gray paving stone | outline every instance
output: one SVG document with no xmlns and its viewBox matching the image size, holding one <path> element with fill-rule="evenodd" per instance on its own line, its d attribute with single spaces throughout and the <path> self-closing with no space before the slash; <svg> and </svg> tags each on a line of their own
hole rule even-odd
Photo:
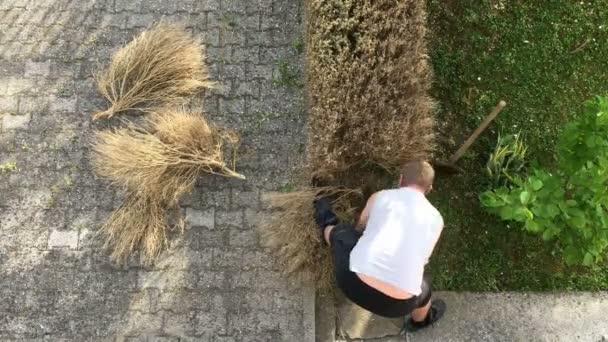
<svg viewBox="0 0 608 342">
<path fill-rule="evenodd" d="M 191 227 L 185 235 L 185 243 L 188 248 L 195 250 L 204 250 L 210 247 L 221 247 L 226 244 L 227 236 L 227 230 L 222 227 L 218 227 L 217 229 L 210 229 L 202 227 Z"/>
<path fill-rule="evenodd" d="M 187 263 L 188 267 L 192 267 L 194 269 L 210 269 L 213 265 L 213 261 L 214 251 L 211 247 L 202 251 L 198 251 L 194 250 L 189 252 L 187 258 L 188 256 Z"/>
<path fill-rule="evenodd" d="M 126 28 L 126 23 L 128 18 L 129 18 L 128 14 L 124 13 L 105 13 L 102 17 L 99 23 L 99 28 L 110 28 L 112 27 L 122 29 Z"/>
<path fill-rule="evenodd" d="M 192 12 L 194 9 L 194 3 L 197 1 L 191 0 L 174 1 L 152 0 L 148 0 L 142 2 L 141 12 L 153 12 L 167 14 L 172 14 L 176 12 Z"/>
<path fill-rule="evenodd" d="M 5 95 L 12 96 L 26 91 L 31 89 L 34 85 L 33 80 L 29 79 L 20 78 L 12 77 L 7 79 L 3 79 L 2 82 L 6 82 L 7 86 L 5 93 Z"/>
<path fill-rule="evenodd" d="M 139 14 L 141 15 L 133 16 L 128 16 L 127 19 L 126 28 L 144 28 L 148 26 L 153 22 L 154 16 L 149 14 Z M 169 2 L 172 3 L 174 2 Z"/>
<path fill-rule="evenodd" d="M 210 208 L 206 210 L 196 210 L 191 208 L 187 208 L 186 213 L 186 222 L 192 226 L 205 227 L 212 229 L 215 227 L 215 208 Z"/>
<path fill-rule="evenodd" d="M 196 288 L 199 290 L 219 289 L 224 288 L 225 283 L 224 282 L 226 278 L 226 271 L 202 270 L 199 273 L 198 284 L 197 282 Z"/>
<path fill-rule="evenodd" d="M 76 109 L 77 99 L 76 97 L 72 97 L 66 98 L 62 97 L 58 97 L 52 96 L 54 97 L 49 98 L 49 110 L 53 112 L 69 112 L 73 113 Z"/>
<path fill-rule="evenodd" d="M 5 96 L 0 96 L 0 113 L 14 113 L 18 111 L 19 107 L 19 97 L 15 96 L 11 96 L 3 97 Z"/>
<path fill-rule="evenodd" d="M 224 210 L 216 210 L 216 224 L 219 226 L 228 226 L 241 227 L 244 222 L 243 211 L 239 210 L 226 211 Z"/>
<path fill-rule="evenodd" d="M 254 247 L 258 245 L 258 233 L 254 230 L 245 230 L 233 228 L 229 230 L 229 244 L 235 246 L 239 246 Z"/>
<path fill-rule="evenodd" d="M 195 311 L 208 312 L 214 312 L 219 315 L 225 314 L 224 301 L 224 297 L 222 293 L 216 289 L 207 289 L 203 291 L 195 291 L 182 289 L 182 290 L 168 292 L 166 291 L 161 294 L 159 298 L 159 307 L 163 310 L 172 311 L 175 313 L 186 313 Z"/>
<path fill-rule="evenodd" d="M 114 3 L 114 9 L 116 12 L 123 11 L 133 11 L 137 12 L 141 8 L 143 0 L 115 0 Z"/>
<path fill-rule="evenodd" d="M 157 289 L 162 292 L 185 289 L 194 289 L 198 281 L 198 276 L 186 270 L 176 270 L 166 269 L 168 270 L 156 271 L 140 271 L 138 275 L 138 280 L 137 287 L 140 289 L 146 289 L 150 288 Z"/>
<path fill-rule="evenodd" d="M 211 191 L 205 192 L 201 199 L 201 205 L 210 207 L 214 207 L 218 209 L 225 210 L 229 210 L 230 198 L 230 189 L 225 189 L 221 191 Z"/>
<path fill-rule="evenodd" d="M 27 113 L 29 114 L 19 115 L 4 114 L 2 117 L 2 129 L 6 131 L 27 129 L 26 128 L 31 119 L 31 114 Z"/>
<path fill-rule="evenodd" d="M 245 208 L 250 208 L 254 209 L 259 208 L 260 200 L 260 195 L 259 191 L 241 191 L 237 189 L 233 189 L 232 192 L 231 203 L 232 209 Z"/>
<path fill-rule="evenodd" d="M 237 28 L 231 28 L 229 29 L 223 29 L 219 32 L 221 32 L 221 37 L 222 43 L 226 46 L 231 46 L 236 45 L 240 46 L 246 44 L 246 38 L 245 29 Z"/>
<path fill-rule="evenodd" d="M 210 29 L 206 31 L 198 34 L 197 33 L 198 38 L 199 36 L 202 42 L 203 41 L 205 46 L 210 47 L 216 47 L 220 46 L 220 30 L 218 29 Z"/>
<path fill-rule="evenodd" d="M 47 76 L 50 72 L 50 61 L 38 62 L 30 61 L 26 61 L 25 70 L 25 75 L 26 77 L 31 76 Z"/>
<path fill-rule="evenodd" d="M 76 249 L 78 245 L 78 231 L 64 231 L 52 230 L 49 236 L 48 245 L 49 248 L 54 248 L 67 247 L 71 249 Z"/>
<path fill-rule="evenodd" d="M 219 75 L 225 79 L 235 79 L 240 80 L 246 77 L 246 70 L 247 66 L 244 64 L 221 64 Z"/>
<path fill-rule="evenodd" d="M 142 313 L 138 311 L 130 311 L 125 315 L 127 320 L 122 329 L 121 329 L 125 335 L 132 334 L 145 334 L 163 333 L 163 316 L 155 314 Z"/>
<path fill-rule="evenodd" d="M 152 337 L 148 337 L 148 342 L 180 342 L 180 340 L 178 337 L 174 337 L 156 336 L 150 336 Z"/>
</svg>

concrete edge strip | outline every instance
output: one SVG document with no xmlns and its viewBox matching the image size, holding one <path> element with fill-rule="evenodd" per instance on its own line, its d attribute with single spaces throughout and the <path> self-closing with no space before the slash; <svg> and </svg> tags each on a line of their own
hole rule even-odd
<svg viewBox="0 0 608 342">
<path fill-rule="evenodd" d="M 315 306 L 316 292 L 314 287 L 308 286 L 303 289 L 303 325 L 304 333 L 303 337 L 302 342 L 315 342 L 315 338 L 316 334 L 315 329 L 316 329 L 315 314 Z"/>
</svg>

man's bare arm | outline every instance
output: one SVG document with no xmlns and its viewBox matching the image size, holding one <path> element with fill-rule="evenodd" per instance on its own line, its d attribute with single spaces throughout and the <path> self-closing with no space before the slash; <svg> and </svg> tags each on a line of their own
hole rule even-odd
<svg viewBox="0 0 608 342">
<path fill-rule="evenodd" d="M 377 193 L 374 193 L 368 200 L 365 207 L 362 212 L 361 214 L 358 222 L 356 228 L 359 231 L 363 231 L 365 228 L 367 224 L 369 218 L 369 214 L 377 196 Z"/>
</svg>

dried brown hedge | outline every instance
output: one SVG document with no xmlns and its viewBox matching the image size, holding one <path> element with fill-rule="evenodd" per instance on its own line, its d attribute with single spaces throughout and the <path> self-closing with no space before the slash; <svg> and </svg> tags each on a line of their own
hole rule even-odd
<svg viewBox="0 0 608 342">
<path fill-rule="evenodd" d="M 354 1 L 332 0 L 308 0 L 307 4 L 309 21 L 308 30 L 308 81 L 310 101 L 310 119 L 309 162 L 315 175 L 330 180 L 360 164 L 376 164 L 392 172 L 408 160 L 429 158 L 434 145 L 433 121 L 433 102 L 428 93 L 431 82 L 431 71 L 427 55 L 425 2 L 418 0 L 370 0 Z"/>
<path fill-rule="evenodd" d="M 209 79 L 208 71 L 204 61 L 203 47 L 200 42 L 191 37 L 182 27 L 174 25 L 161 23 L 145 31 L 115 54 L 109 67 L 97 75 L 98 88 L 102 95 L 110 102 L 111 106 L 106 110 L 95 114 L 93 119 L 109 118 L 118 113 L 128 110 L 148 110 L 160 104 L 180 104 L 188 102 L 188 96 L 193 95 L 205 88 L 210 88 L 214 84 Z"/>
<path fill-rule="evenodd" d="M 333 284 L 333 263 L 329 248 L 321 238 L 319 229 L 313 219 L 313 200 L 320 195 L 328 195 L 336 197 L 334 204 L 337 214 L 344 220 L 349 220 L 355 215 L 355 208 L 351 205 L 360 197 L 357 191 L 327 187 L 323 188 L 306 188 L 296 192 L 271 195 L 269 199 L 269 208 L 273 210 L 271 220 L 259 227 L 262 244 L 274 252 L 278 263 L 284 273 L 299 281 L 309 282 L 320 288 L 326 288 Z"/>
<path fill-rule="evenodd" d="M 224 157 L 227 147 L 235 151 L 238 139 L 235 134 L 209 125 L 201 115 L 189 113 L 179 109 L 166 109 L 150 115 L 144 125 L 129 124 L 125 127 L 112 131 L 104 131 L 96 133 L 93 148 L 92 164 L 97 174 L 128 191 L 127 199 L 113 214 L 101 230 L 107 234 L 108 246 L 113 248 L 112 259 L 122 262 L 136 249 L 143 249 L 145 263 L 151 263 L 165 244 L 166 231 L 169 229 L 168 220 L 169 211 L 177 209 L 181 196 L 192 190 L 197 179 L 205 172 L 243 179 L 243 176 L 234 171 L 234 159 L 228 164 Z"/>
</svg>

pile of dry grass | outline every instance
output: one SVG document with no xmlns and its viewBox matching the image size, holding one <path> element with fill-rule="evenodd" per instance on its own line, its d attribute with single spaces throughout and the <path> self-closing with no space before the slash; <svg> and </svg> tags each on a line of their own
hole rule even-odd
<svg viewBox="0 0 608 342">
<path fill-rule="evenodd" d="M 320 235 L 318 227 L 313 219 L 313 202 L 316 197 L 326 195 L 335 197 L 334 205 L 336 213 L 343 220 L 351 220 L 356 210 L 353 204 L 361 196 L 357 191 L 326 187 L 324 188 L 306 188 L 300 191 L 290 193 L 276 194 L 269 198 L 269 208 L 273 210 L 272 217 L 268 223 L 259 227 L 262 244 L 274 251 L 278 263 L 284 273 L 300 281 L 309 282 L 320 288 L 326 288 L 333 284 L 333 263 L 329 249 Z"/>
<path fill-rule="evenodd" d="M 144 264 L 152 264 L 159 254 L 167 245 L 167 234 L 169 227 L 167 210 L 170 206 L 164 202 L 136 191 L 128 191 L 126 198 L 119 208 L 115 210 L 102 227 L 101 232 L 106 235 L 106 242 L 105 247 L 111 249 L 111 259 L 119 263 L 125 263 L 134 250 L 142 250 L 141 259 Z M 177 226 L 183 230 L 183 224 Z"/>
<path fill-rule="evenodd" d="M 374 0 L 352 1 L 330 0 L 308 0 L 307 5 L 310 18 L 308 28 L 308 80 L 311 110 L 310 119 L 309 161 L 316 177 L 332 180 L 363 164 L 375 164 L 393 172 L 407 160 L 429 158 L 434 146 L 433 100 L 427 95 L 431 84 L 431 71 L 427 55 L 425 2 L 417 0 Z"/>
<path fill-rule="evenodd" d="M 169 109 L 151 114 L 144 125 L 129 124 L 125 127 L 112 131 L 103 131 L 96 134 L 93 149 L 92 164 L 97 174 L 108 179 L 113 183 L 127 190 L 128 196 L 124 203 L 112 215 L 101 230 L 107 234 L 108 246 L 113 247 L 112 259 L 122 262 L 136 249 L 143 249 L 145 263 L 151 263 L 165 244 L 168 227 L 168 213 L 173 209 L 178 209 L 179 199 L 192 190 L 198 177 L 205 173 L 210 173 L 243 179 L 243 176 L 234 171 L 234 158 L 229 164 L 225 159 L 226 148 L 235 151 L 238 139 L 234 133 L 211 126 L 206 121 L 201 115 L 189 113 L 178 109 Z"/>
<path fill-rule="evenodd" d="M 110 180 L 117 185 L 161 198 L 171 200 L 190 190 L 199 176 L 204 172 L 243 179 L 243 176 L 233 171 L 234 165 L 234 157 L 230 163 L 226 162 L 224 155 L 227 148 L 235 153 L 238 142 L 238 136 L 232 132 L 211 126 L 207 122 L 201 115 L 186 112 L 182 109 L 170 109 L 149 115 L 143 127 L 130 123 L 127 127 L 112 131 L 103 131 L 96 134 L 94 148 L 95 156 L 93 164 L 97 174 Z"/>
<path fill-rule="evenodd" d="M 121 49 L 115 54 L 109 67 L 97 76 L 98 89 L 101 93 L 112 105 L 107 110 L 94 114 L 94 119 L 109 118 L 118 113 L 128 110 L 148 110 L 160 104 L 182 104 L 188 101 L 187 97 L 213 85 L 209 78 L 207 69 L 203 59 L 203 47 L 200 42 L 194 39 L 182 28 L 178 26 L 160 23 L 145 32 Z"/>
<path fill-rule="evenodd" d="M 184 229 L 184 223 L 179 210 L 179 199 L 192 190 L 198 178 L 205 172 L 230 177 L 245 178 L 234 170 L 238 138 L 236 134 L 211 125 L 199 114 L 193 114 L 177 108 L 189 102 L 191 96 L 206 88 L 212 87 L 204 61 L 203 46 L 179 26 L 160 23 L 145 32 L 117 52 L 108 68 L 97 75 L 98 90 L 112 105 L 106 110 L 95 114 L 93 119 L 108 118 L 127 110 L 137 110 L 150 114 L 136 122 L 128 121 L 116 130 L 99 132 L 94 136 L 92 163 L 97 174 L 109 180 L 126 191 L 126 198 L 119 208 L 113 212 L 102 228 L 102 232 L 106 234 L 106 246 L 112 249 L 112 259 L 124 263 L 134 250 L 142 250 L 142 261 L 147 264 L 152 263 L 167 244 L 167 233 L 172 228 Z M 225 156 L 230 150 L 234 153 L 232 161 L 226 161 Z"/>
</svg>

